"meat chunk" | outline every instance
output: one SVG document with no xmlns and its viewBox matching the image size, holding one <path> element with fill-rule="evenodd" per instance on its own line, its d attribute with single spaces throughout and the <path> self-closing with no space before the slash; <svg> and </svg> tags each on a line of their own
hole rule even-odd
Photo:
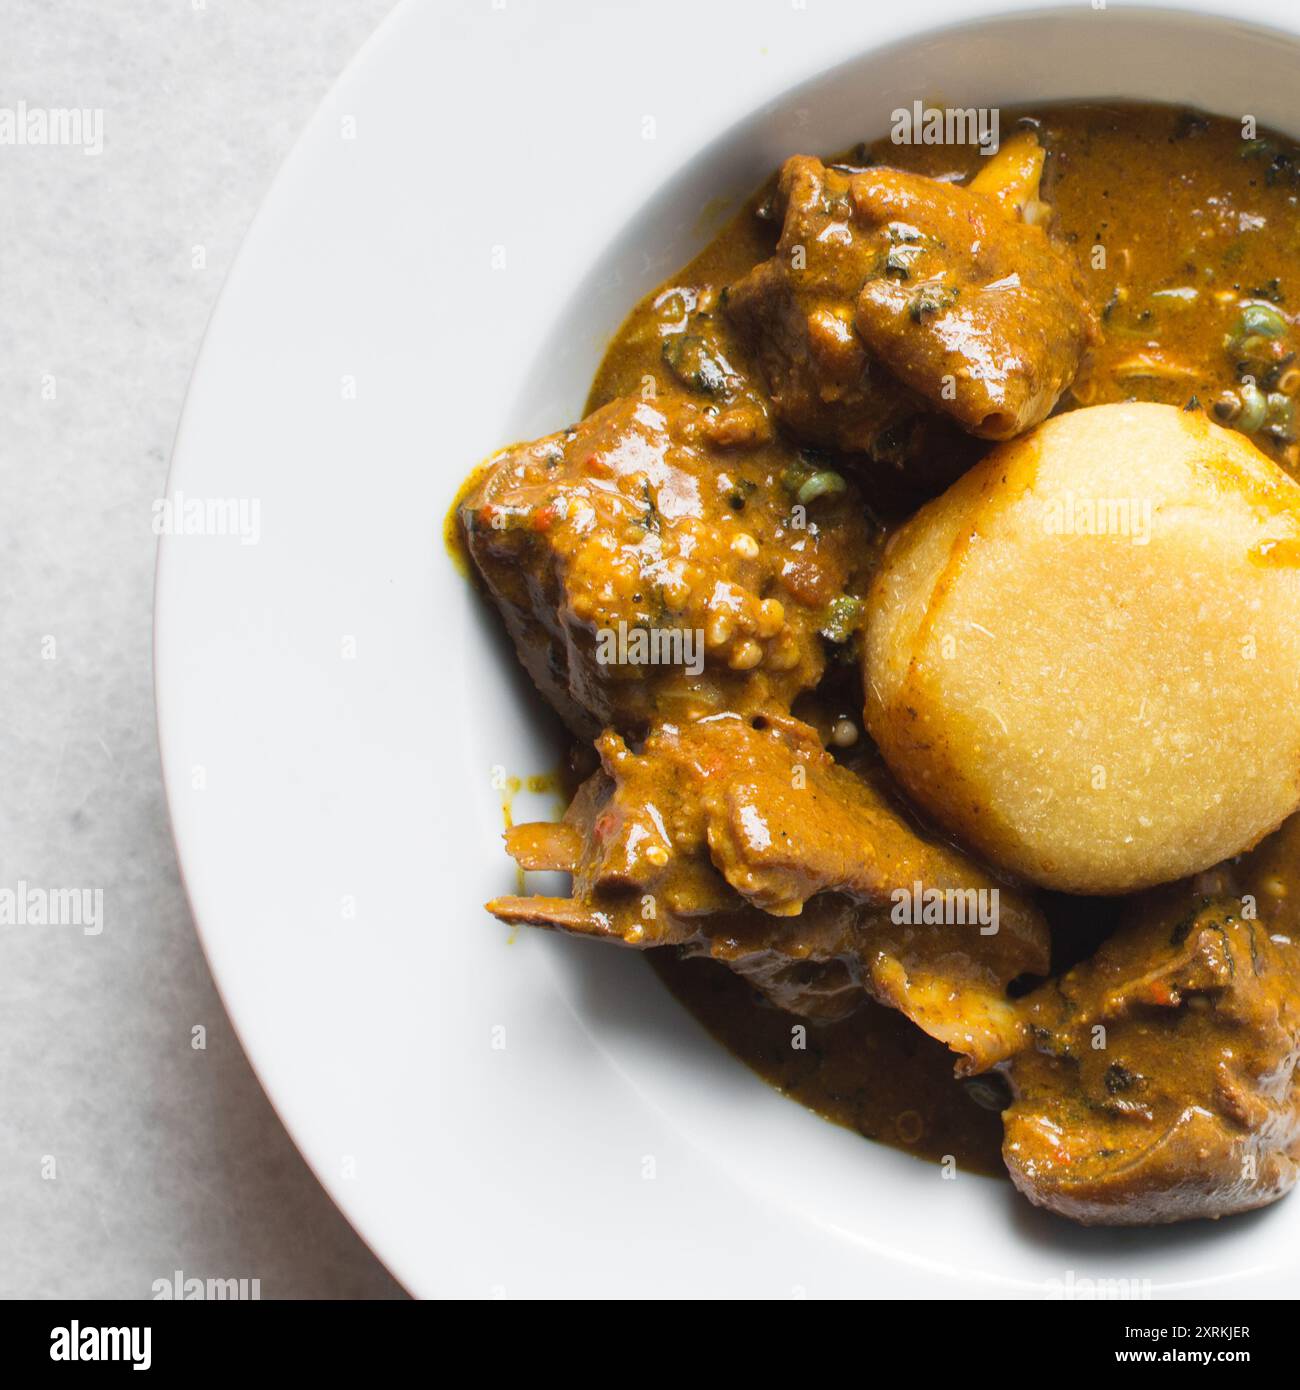
<svg viewBox="0 0 1300 1390">
<path fill-rule="evenodd" d="M 787 716 L 749 720 L 729 714 L 682 726 L 657 725 L 638 754 L 611 732 L 598 741 L 604 769 L 583 786 L 562 826 L 521 826 L 507 834 L 508 849 L 524 868 L 563 868 L 575 875 L 571 899 L 501 898 L 488 906 L 500 918 L 591 935 L 641 948 L 671 944 L 724 961 L 781 1007 L 814 1018 L 842 1017 L 868 995 L 899 1009 L 962 1056 L 961 1070 L 976 1071 L 1018 1045 L 1019 1014 L 1005 992 L 1013 978 L 1047 972 L 1048 938 L 1041 915 L 1023 896 L 991 879 L 957 851 L 919 835 L 876 784 L 835 763 L 809 727 Z M 933 908 L 944 895 L 956 912 L 914 911 L 926 897 Z M 994 909 L 981 918 L 976 906 L 981 896 Z"/>
<path fill-rule="evenodd" d="M 897 462 L 921 450 L 935 411 L 981 439 L 1008 439 L 1043 420 L 1074 377 L 1097 330 L 1078 272 L 1040 226 L 1017 219 L 1032 202 L 1024 181 L 1042 166 L 1008 143 L 1008 172 L 967 188 L 884 167 L 848 172 L 803 155 L 786 160 L 776 194 L 784 222 L 775 255 L 728 289 L 727 308 L 764 372 L 780 420 L 800 439 Z"/>
<path fill-rule="evenodd" d="M 569 430 L 506 450 L 495 458 L 458 513 L 467 547 L 503 617 L 525 667 L 574 733 L 590 738 L 606 726 L 638 731 L 659 711 L 681 719 L 728 709 L 782 708 L 820 678 L 826 661 L 822 630 L 843 639 L 846 616 L 856 621 L 860 594 L 877 547 L 878 531 L 846 480 L 775 439 L 764 409 L 752 395 L 709 405 L 672 391 L 652 400 L 620 397 Z"/>
<path fill-rule="evenodd" d="M 1274 1202 L 1295 1183 L 1300 1155 L 1300 906 L 1279 896 L 1278 865 L 1291 865 L 1300 851 L 1300 818 L 1294 818 L 1255 852 L 1220 870 L 1135 900 L 1126 924 L 1088 961 L 1021 1001 L 1032 1046 L 1006 1068 L 1016 1099 L 1005 1115 L 1004 1157 L 1016 1187 L 1037 1204 L 1086 1224 L 1139 1225 L 1232 1214 Z"/>
</svg>

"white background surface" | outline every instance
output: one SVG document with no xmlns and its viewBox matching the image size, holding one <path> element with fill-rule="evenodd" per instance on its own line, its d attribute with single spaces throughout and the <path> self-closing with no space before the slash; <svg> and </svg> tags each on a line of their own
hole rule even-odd
<svg viewBox="0 0 1300 1390">
<path fill-rule="evenodd" d="M 391 1296 L 401 1292 L 324 1195 L 292 1145 L 249 1069 L 210 981 L 178 879 L 159 779 L 149 662 L 154 549 L 150 505 L 162 491 L 178 413 L 206 321 L 237 246 L 285 154 L 333 80 L 386 12 L 392 0 L 205 0 L 5 0 L 0 9 L 0 105 L 103 107 L 105 151 L 96 159 L 76 149 L 0 147 L 0 810 L 0 882 L 103 888 L 106 927 L 92 938 L 73 929 L 0 926 L 0 1295 L 149 1297 L 153 1280 L 173 1275 L 260 1278 L 263 1297 Z M 207 1028 L 206 1051 L 191 1049 L 193 1026 Z M 55 660 L 41 659 L 44 637 L 56 638 Z M 41 398 L 45 376 L 55 377 L 56 400 Z M 206 248 L 206 269 L 192 269 L 194 247 Z M 45 1155 L 55 1158 L 55 1180 L 41 1178 Z"/>
</svg>

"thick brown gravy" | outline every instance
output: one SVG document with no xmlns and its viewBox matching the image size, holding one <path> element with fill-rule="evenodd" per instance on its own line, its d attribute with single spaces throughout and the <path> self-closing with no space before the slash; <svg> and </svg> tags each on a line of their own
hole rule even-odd
<svg viewBox="0 0 1300 1390">
<path fill-rule="evenodd" d="M 826 1025 L 811 1024 L 756 1001 L 753 990 L 724 966 L 704 960 L 683 960 L 661 950 L 646 957 L 673 994 L 722 1044 L 781 1092 L 837 1124 L 937 1163 L 951 1155 L 965 1169 L 1005 1178 L 1006 1171 L 1000 1157 L 1002 1126 L 999 1112 L 1006 1095 L 995 1074 L 960 1082 L 953 1075 L 953 1054 L 897 1012 L 869 1001 L 847 1019 Z"/>
</svg>

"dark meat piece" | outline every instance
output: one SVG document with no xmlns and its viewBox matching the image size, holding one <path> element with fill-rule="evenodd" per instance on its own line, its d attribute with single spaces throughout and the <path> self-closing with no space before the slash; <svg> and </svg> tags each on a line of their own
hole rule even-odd
<svg viewBox="0 0 1300 1390">
<path fill-rule="evenodd" d="M 1005 1114 L 1004 1156 L 1015 1185 L 1034 1203 L 1087 1224 L 1138 1225 L 1231 1214 L 1274 1202 L 1295 1183 L 1300 1155 L 1300 905 L 1279 894 L 1300 850 L 1300 818 L 1294 818 L 1257 850 L 1230 866 L 1134 900 L 1127 922 L 1091 959 L 1022 1001 L 1034 1045 L 1006 1067 L 1017 1099 Z"/>
<path fill-rule="evenodd" d="M 815 157 L 787 159 L 778 182 L 778 208 L 785 218 L 776 254 L 728 289 L 727 308 L 765 374 L 778 415 L 798 438 L 899 463 L 923 449 L 936 411 L 982 439 L 1005 440 L 1041 422 L 1073 379 L 1097 328 L 1076 268 L 1039 226 L 1017 221 L 1011 200 L 886 167 L 850 172 L 826 168 Z"/>
<path fill-rule="evenodd" d="M 785 708 L 799 691 L 815 686 L 826 664 L 822 628 L 845 638 L 859 615 L 858 595 L 875 554 L 878 531 L 845 479 L 776 441 L 758 399 L 740 390 L 735 401 L 707 405 L 679 393 L 616 399 L 570 430 L 498 454 L 459 514 L 468 549 L 502 613 L 525 668 L 574 732 L 590 738 L 606 726 L 638 731 L 657 713 L 684 719 L 725 709 Z M 683 373 L 700 366 L 685 345 L 677 362 Z"/>
<path fill-rule="evenodd" d="M 1019 1044 L 1019 1014 L 1005 993 L 1011 979 L 1048 969 L 1048 937 L 1040 914 L 1022 895 L 998 883 L 948 846 L 922 838 L 874 785 L 833 761 L 810 728 L 787 716 L 747 720 L 730 714 L 683 726 L 658 725 L 637 755 L 614 733 L 598 741 L 604 770 L 585 783 L 561 826 L 520 826 L 507 835 L 507 847 L 523 868 L 562 868 L 574 874 L 572 898 L 504 898 L 488 905 L 498 917 L 607 939 L 640 948 L 671 944 L 724 961 L 781 1007 L 814 1018 L 842 1017 L 868 994 L 898 1009 L 963 1056 L 961 1071 L 978 1071 Z M 946 925 L 914 919 L 913 906 L 925 891 L 951 894 L 962 921 Z M 980 895 L 997 911 L 984 935 L 976 906 Z"/>
</svg>

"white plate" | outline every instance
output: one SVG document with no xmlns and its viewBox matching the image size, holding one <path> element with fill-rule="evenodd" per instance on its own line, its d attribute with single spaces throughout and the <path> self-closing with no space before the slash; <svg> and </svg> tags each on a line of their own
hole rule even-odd
<svg viewBox="0 0 1300 1390">
<path fill-rule="evenodd" d="M 378 33 L 321 108 L 256 220 L 212 320 L 178 435 L 167 496 L 258 501 L 260 539 L 176 534 L 161 541 L 156 606 L 156 677 L 165 777 L 181 862 L 205 950 L 244 1046 L 279 1113 L 326 1188 L 393 1273 L 418 1295 L 1044 1295 L 1055 1278 L 1149 1278 L 1156 1292 L 1272 1293 L 1298 1265 L 1300 1197 L 1250 1217 L 1165 1231 L 1082 1231 L 1033 1211 L 1000 1182 L 938 1170 L 826 1124 L 777 1095 L 710 1041 L 633 955 L 497 926 L 480 904 L 512 883 L 490 771 L 543 772 L 553 761 L 530 696 L 493 624 L 443 553 L 439 527 L 457 484 L 474 461 L 505 441 L 551 430 L 577 415 L 603 344 L 638 295 L 687 259 L 716 225 L 701 210 L 745 195 L 786 153 L 837 149 L 887 129 L 889 110 L 921 98 L 968 106 L 1111 94 L 1192 103 L 1294 129 L 1300 47 L 1245 25 L 1282 8 L 1239 4 L 1231 21 L 1085 7 L 900 38 L 890 6 L 658 3 L 652 10 L 483 0 L 459 6 L 408 3 Z M 907 31 L 971 16 L 971 4 L 909 4 Z M 699 72 L 726 80 L 693 92 Z"/>
</svg>

